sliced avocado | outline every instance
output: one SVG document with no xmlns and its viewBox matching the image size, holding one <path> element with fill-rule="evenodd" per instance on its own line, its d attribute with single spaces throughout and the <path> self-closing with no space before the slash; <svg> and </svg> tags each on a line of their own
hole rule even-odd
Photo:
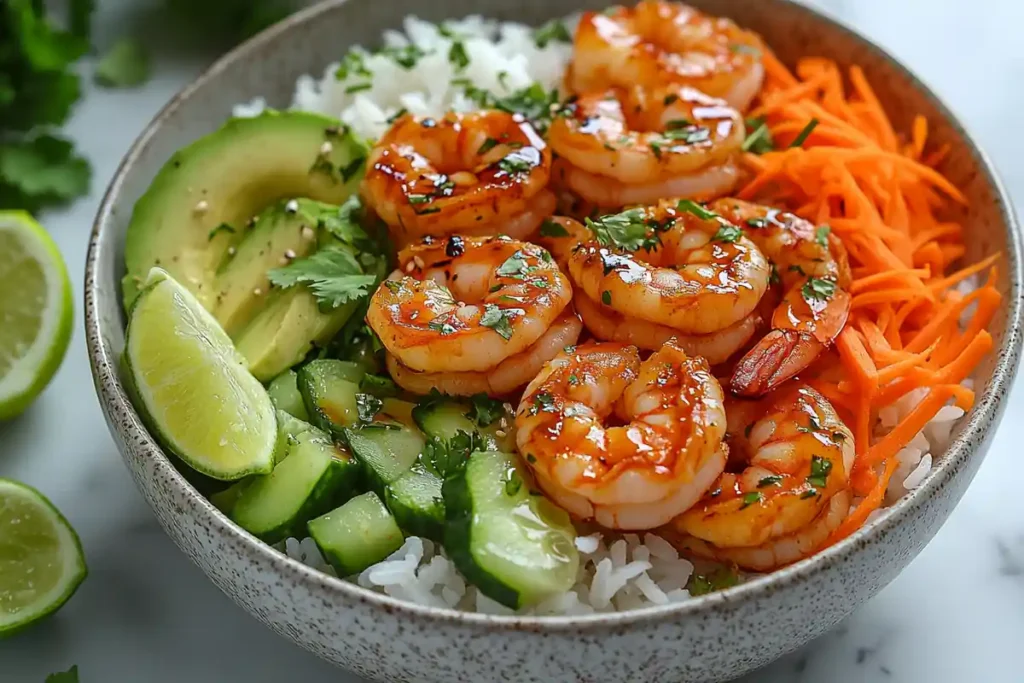
<svg viewBox="0 0 1024 683">
<path fill-rule="evenodd" d="M 209 311 L 214 309 L 217 295 L 216 275 L 230 247 L 237 247 L 244 235 L 244 225 L 265 207 L 281 199 L 303 197 L 339 205 L 353 192 L 361 178 L 367 151 L 365 144 L 336 120 L 310 113 L 269 111 L 257 117 L 231 119 L 222 128 L 176 152 L 157 175 L 152 184 L 135 205 L 125 243 L 126 274 L 122 282 L 125 307 L 129 308 L 152 265 L 159 265 L 190 290 Z"/>
<path fill-rule="evenodd" d="M 264 307 L 240 333 L 235 340 L 237 349 L 246 359 L 249 371 L 262 382 L 267 382 L 285 370 L 302 361 L 314 345 L 322 345 L 335 335 L 359 307 L 359 302 L 350 302 L 332 310 L 321 311 L 313 294 L 304 285 L 283 290 L 275 290 L 267 299 Z"/>
<path fill-rule="evenodd" d="M 285 265 L 292 260 L 306 256 L 318 247 L 317 226 L 322 214 L 338 211 L 336 206 L 305 199 L 281 201 L 264 210 L 231 253 L 227 261 L 218 269 L 214 283 L 215 297 L 212 312 L 228 334 L 234 338 L 264 304 L 270 294 L 271 285 L 267 275 L 270 270 Z"/>
</svg>

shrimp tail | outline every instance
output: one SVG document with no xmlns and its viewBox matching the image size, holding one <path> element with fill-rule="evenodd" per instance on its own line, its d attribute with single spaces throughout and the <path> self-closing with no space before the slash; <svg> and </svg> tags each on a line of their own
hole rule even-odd
<svg viewBox="0 0 1024 683">
<path fill-rule="evenodd" d="M 730 389 L 736 395 L 746 397 L 756 397 L 766 394 L 810 365 L 827 346 L 810 334 L 793 330 L 774 329 L 763 337 L 736 365 L 730 381 Z"/>
</svg>

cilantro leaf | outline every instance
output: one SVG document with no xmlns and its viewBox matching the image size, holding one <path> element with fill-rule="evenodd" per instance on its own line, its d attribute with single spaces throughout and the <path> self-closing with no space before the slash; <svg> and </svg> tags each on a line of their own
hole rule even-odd
<svg viewBox="0 0 1024 683">
<path fill-rule="evenodd" d="M 819 456 L 812 456 L 810 474 L 807 478 L 807 482 L 817 487 L 825 487 L 826 485 L 828 476 L 832 468 L 832 462 Z"/>
<path fill-rule="evenodd" d="M 552 42 L 561 42 L 568 43 L 572 42 L 572 36 L 564 23 L 560 20 L 555 19 L 550 21 L 533 31 L 533 39 L 536 46 L 541 49 L 546 47 Z"/>
<path fill-rule="evenodd" d="M 566 228 L 560 224 L 550 219 L 545 219 L 542 223 L 539 231 L 541 236 L 546 237 L 568 237 L 570 234 Z"/>
<path fill-rule="evenodd" d="M 140 85 L 150 78 L 150 62 L 149 53 L 141 43 L 131 38 L 126 38 L 118 41 L 100 60 L 96 67 L 95 78 L 96 82 L 103 86 L 114 88 L 123 87 L 128 88 Z"/>
<path fill-rule="evenodd" d="M 66 202 L 88 192 L 91 174 L 88 162 L 75 154 L 71 142 L 53 135 L 43 134 L 15 142 L 0 144 L 0 208 L 24 208 L 33 212 L 46 205 Z"/>
<path fill-rule="evenodd" d="M 448 478 L 464 468 L 466 463 L 473 452 L 484 450 L 486 446 L 484 441 L 478 433 L 459 430 L 448 440 L 435 436 L 427 441 L 420 456 L 420 462 L 443 478 Z"/>
<path fill-rule="evenodd" d="M 469 415 L 479 427 L 486 427 L 492 424 L 499 419 L 505 414 L 505 410 L 503 402 L 481 393 L 470 396 L 470 411 Z"/>
<path fill-rule="evenodd" d="M 484 313 L 480 320 L 480 324 L 486 327 L 490 327 L 507 341 L 511 338 L 513 332 L 507 312 L 492 304 L 486 304 Z"/>
<path fill-rule="evenodd" d="M 836 283 L 830 280 L 820 278 L 810 277 L 804 285 L 802 289 L 802 294 L 804 299 L 809 302 L 814 301 L 825 301 L 832 297 L 836 288 Z"/>
<path fill-rule="evenodd" d="M 68 671 L 52 673 L 45 678 L 45 683 L 78 683 L 79 679 L 78 674 L 78 669 L 77 665 L 73 665 Z"/>
<path fill-rule="evenodd" d="M 499 266 L 496 272 L 497 276 L 510 277 L 523 274 L 528 268 L 522 252 L 517 251 Z"/>
<path fill-rule="evenodd" d="M 819 245 L 826 248 L 828 247 L 828 237 L 831 231 L 831 227 L 828 225 L 821 225 L 816 228 L 815 235 L 815 242 Z"/>
<path fill-rule="evenodd" d="M 364 214 L 364 207 L 359 194 L 353 194 L 339 207 L 336 213 L 326 212 L 320 216 L 318 222 L 319 226 L 344 243 L 365 249 L 371 248 L 369 236 L 361 226 L 360 222 Z"/>
<path fill-rule="evenodd" d="M 463 71 L 469 65 L 470 59 L 466 51 L 464 42 L 456 39 L 451 45 L 448 55 L 448 60 L 455 68 L 456 72 Z"/>
<path fill-rule="evenodd" d="M 686 588 L 691 596 L 698 596 L 737 585 L 739 581 L 738 573 L 734 569 L 728 568 L 721 568 L 706 575 L 698 574 L 692 575 L 687 584 Z"/>
<path fill-rule="evenodd" d="M 368 296 L 372 291 L 377 281 L 377 276 L 363 274 L 362 268 L 350 249 L 339 247 L 326 247 L 305 258 L 297 260 L 288 265 L 269 271 L 268 276 L 272 284 L 278 287 L 287 288 L 300 283 L 308 283 L 311 290 L 320 303 L 335 308 L 345 303 Z"/>
<path fill-rule="evenodd" d="M 612 246 L 628 251 L 636 251 L 646 245 L 650 227 L 647 223 L 645 211 L 639 207 L 616 214 L 609 214 L 593 220 L 586 218 L 584 223 L 594 234 L 598 242 L 603 246 Z"/>
<path fill-rule="evenodd" d="M 720 227 L 712 238 L 715 241 L 730 243 L 736 243 L 743 235 L 742 231 L 739 227 L 729 224 L 725 224 Z"/>
</svg>

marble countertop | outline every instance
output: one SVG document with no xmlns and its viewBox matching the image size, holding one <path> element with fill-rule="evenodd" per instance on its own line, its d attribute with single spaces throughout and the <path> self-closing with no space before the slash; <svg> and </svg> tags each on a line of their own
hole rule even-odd
<svg viewBox="0 0 1024 683">
<path fill-rule="evenodd" d="M 67 359 L 51 386 L 24 416 L 0 426 L 0 475 L 32 483 L 51 497 L 81 533 L 91 574 L 74 598 L 56 617 L 0 645 L 0 679 L 6 683 L 42 683 L 47 674 L 78 664 L 81 683 L 279 681 L 358 683 L 360 679 L 332 667 L 270 632 L 232 603 L 165 536 L 123 467 L 94 396 L 80 312 Z M 988 458 L 958 508 L 935 538 L 900 577 L 834 631 L 744 680 L 770 683 L 891 681 L 895 683 L 981 681 L 998 683 L 1023 680 L 1019 650 L 1024 640 L 1024 506 L 1021 501 L 1019 444 L 1024 441 L 1024 382 L 1018 382 Z M 1024 76 L 1024 56 L 1015 49 L 1024 20 L 1024 3 L 1008 0 L 817 0 L 811 1 L 890 49 L 942 95 L 989 151 L 1018 202 L 1024 201 L 1024 136 L 1017 134 L 1024 97 L 1019 86 Z M 183 47 L 162 32 L 151 34 L 156 73 L 142 89 L 123 91 L 88 90 L 68 129 L 92 163 L 95 173 L 91 194 L 67 209 L 43 217 L 66 257 L 80 307 L 83 265 L 89 229 L 106 184 L 130 143 L 167 99 L 201 70 L 212 55 Z M 103 0 L 96 23 L 100 45 L 145 25 L 157 0 Z"/>
</svg>

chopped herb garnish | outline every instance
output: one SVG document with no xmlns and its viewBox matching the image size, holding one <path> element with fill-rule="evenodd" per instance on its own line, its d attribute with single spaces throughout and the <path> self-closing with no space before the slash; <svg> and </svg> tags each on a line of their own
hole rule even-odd
<svg viewBox="0 0 1024 683">
<path fill-rule="evenodd" d="M 661 148 L 660 143 L 654 141 L 650 141 L 649 146 L 651 150 L 654 154 L 656 158 L 661 159 L 662 157 L 662 152 Z"/>
<path fill-rule="evenodd" d="M 208 232 L 208 241 L 214 239 L 218 235 L 222 233 L 228 233 L 233 234 L 237 231 L 230 225 L 226 223 L 221 223 L 216 227 Z"/>
<path fill-rule="evenodd" d="M 470 84 L 465 86 L 465 94 L 482 108 L 493 108 L 512 113 L 520 114 L 534 125 L 541 134 L 545 133 L 552 116 L 555 107 L 559 101 L 559 94 L 556 87 L 547 92 L 539 83 L 535 83 L 528 87 L 517 91 L 505 97 L 497 97 L 488 91 L 475 87 Z"/>
<path fill-rule="evenodd" d="M 484 313 L 480 320 L 480 325 L 491 328 L 507 341 L 511 338 L 513 332 L 507 312 L 492 304 L 486 304 Z"/>
<path fill-rule="evenodd" d="M 594 220 L 586 217 L 585 224 L 594 234 L 598 242 L 603 246 L 611 246 L 628 251 L 636 251 L 641 248 L 650 250 L 658 246 L 660 239 L 657 235 L 651 235 L 651 226 L 647 223 L 645 211 L 639 207 L 616 214 L 609 214 Z"/>
<path fill-rule="evenodd" d="M 502 277 L 511 277 L 523 274 L 528 267 L 521 251 L 517 251 L 499 266 L 495 273 Z"/>
<path fill-rule="evenodd" d="M 409 203 L 413 205 L 417 205 L 424 204 L 429 202 L 431 198 L 429 195 L 421 194 L 408 194 L 407 197 Z"/>
<path fill-rule="evenodd" d="M 542 223 L 540 229 L 540 235 L 546 237 L 568 237 L 570 234 L 563 225 L 550 219 L 545 219 Z"/>
<path fill-rule="evenodd" d="M 335 78 L 340 81 L 346 79 L 353 74 L 364 77 L 370 77 L 372 74 L 366 67 L 363 60 L 363 53 L 356 51 L 349 51 L 343 58 L 341 64 L 335 71 Z"/>
<path fill-rule="evenodd" d="M 714 241 L 730 243 L 736 243 L 743 235 L 742 230 L 737 226 L 729 224 L 725 224 L 718 229 L 713 237 Z"/>
<path fill-rule="evenodd" d="M 556 408 L 553 397 L 550 393 L 544 392 L 539 392 L 534 395 L 532 404 L 529 410 L 530 415 L 535 415 L 539 412 L 553 412 Z"/>
<path fill-rule="evenodd" d="M 692 200 L 685 199 L 679 201 L 676 208 L 681 211 L 684 211 L 704 220 L 708 220 L 718 218 L 718 214 L 709 210 L 703 206 Z"/>
<path fill-rule="evenodd" d="M 685 119 L 674 119 L 667 122 L 665 126 L 666 130 L 671 131 L 682 129 L 687 127 L 691 125 L 691 122 Z"/>
<path fill-rule="evenodd" d="M 486 449 L 486 445 L 483 439 L 476 431 L 470 432 L 463 430 L 458 430 L 455 435 L 446 440 L 436 436 L 427 441 L 420 456 L 420 462 L 443 478 L 447 478 L 459 472 L 465 465 L 472 453 Z"/>
<path fill-rule="evenodd" d="M 601 299 L 603 304 L 610 306 L 612 302 L 611 291 L 606 290 L 601 293 Z"/>
<path fill-rule="evenodd" d="M 375 275 L 364 274 L 363 268 L 350 249 L 336 246 L 329 246 L 321 249 L 309 257 L 296 260 L 288 265 L 268 271 L 268 278 L 273 285 L 283 288 L 288 288 L 300 283 L 307 283 L 319 303 L 335 308 L 343 304 L 369 295 L 378 280 Z"/>
<path fill-rule="evenodd" d="M 760 502 L 763 498 L 762 492 L 756 491 L 745 494 L 742 498 L 742 506 L 738 509 L 742 510 L 756 503 Z"/>
<path fill-rule="evenodd" d="M 741 146 L 742 150 L 756 154 L 762 154 L 774 150 L 774 143 L 767 122 L 762 118 L 756 118 L 746 120 L 746 126 L 748 130 L 752 130 L 745 139 Z"/>
<path fill-rule="evenodd" d="M 350 94 L 368 90 L 372 88 L 372 83 L 358 83 L 346 87 L 344 91 L 346 94 Z"/>
<path fill-rule="evenodd" d="M 387 125 L 392 125 L 396 121 L 404 116 L 408 113 L 407 109 L 403 107 L 398 110 L 391 116 L 386 120 Z"/>
<path fill-rule="evenodd" d="M 734 569 L 728 568 L 721 568 L 713 572 L 705 575 L 697 574 L 693 574 L 685 587 L 691 596 L 699 596 L 734 586 L 739 583 L 739 578 L 738 574 Z"/>
<path fill-rule="evenodd" d="M 788 272 L 795 272 L 801 275 L 807 276 L 805 272 L 801 266 L 797 264 L 791 264 L 788 268 Z"/>
<path fill-rule="evenodd" d="M 448 61 L 455 67 L 456 71 L 462 71 L 467 67 L 470 61 L 463 42 L 461 41 L 455 41 L 452 44 L 448 54 Z"/>
<path fill-rule="evenodd" d="M 827 482 L 827 478 L 832 468 L 832 462 L 819 456 L 812 456 L 810 474 L 807 478 L 807 482 L 817 487 L 825 487 Z"/>
<path fill-rule="evenodd" d="M 761 488 L 769 486 L 778 485 L 782 481 L 782 477 L 778 475 L 770 475 L 760 479 L 757 484 L 758 488 Z"/>
<path fill-rule="evenodd" d="M 828 225 L 821 225 L 816 228 L 815 235 L 815 242 L 823 247 L 828 247 L 828 237 L 831 231 L 831 227 Z"/>
<path fill-rule="evenodd" d="M 746 220 L 746 225 L 752 228 L 757 229 L 761 229 L 766 228 L 768 224 L 766 219 L 762 218 L 753 218 Z"/>
<path fill-rule="evenodd" d="M 811 488 L 801 494 L 800 498 L 801 500 L 815 497 L 818 493 L 816 489 Z"/>
<path fill-rule="evenodd" d="M 810 277 L 804 285 L 802 289 L 802 294 L 804 299 L 809 302 L 814 301 L 825 301 L 832 297 L 836 288 L 835 282 L 825 279 Z"/>
<path fill-rule="evenodd" d="M 523 480 L 519 475 L 515 468 L 509 468 L 506 473 L 505 492 L 507 496 L 515 496 L 521 489 L 523 485 Z"/>
<path fill-rule="evenodd" d="M 495 147 L 499 144 L 498 140 L 494 138 L 488 137 L 481 145 L 478 149 L 477 152 L 478 155 L 482 155 L 486 153 Z"/>
<path fill-rule="evenodd" d="M 511 175 L 518 173 L 529 173 L 535 164 L 531 161 L 517 152 L 513 152 L 499 161 L 497 165 L 499 169 Z"/>
<path fill-rule="evenodd" d="M 663 102 L 664 106 L 669 106 L 679 100 L 679 96 L 676 94 L 669 94 L 664 97 Z"/>
<path fill-rule="evenodd" d="M 391 47 L 380 50 L 379 54 L 389 57 L 401 67 L 406 70 L 411 70 L 422 57 L 428 54 L 414 44 L 401 47 Z"/>
<path fill-rule="evenodd" d="M 443 336 L 445 336 L 456 333 L 457 329 L 451 322 L 450 316 L 446 314 L 443 314 L 436 317 L 428 323 L 428 329 L 439 332 Z"/>
<path fill-rule="evenodd" d="M 562 21 L 557 19 L 550 21 L 533 31 L 533 39 L 537 47 L 542 49 L 547 47 L 550 42 L 562 42 L 567 43 L 572 42 L 572 37 L 568 29 Z"/>
<path fill-rule="evenodd" d="M 383 407 L 382 400 L 370 394 L 364 393 L 356 393 L 356 399 L 358 420 L 365 423 L 372 422 L 375 416 L 380 412 Z"/>
<path fill-rule="evenodd" d="M 526 457 L 527 462 L 532 464 L 537 462 L 536 455 L 535 457 L 532 453 L 528 453 L 527 452 Z"/>
<path fill-rule="evenodd" d="M 403 286 L 401 282 L 394 280 L 386 280 L 383 284 L 393 293 L 397 293 L 402 290 Z"/>
<path fill-rule="evenodd" d="M 575 374 L 570 374 L 568 378 L 568 383 L 572 386 L 578 385 L 579 381 L 578 376 Z"/>
<path fill-rule="evenodd" d="M 800 147 L 807 139 L 820 122 L 817 118 L 812 118 L 804 128 L 800 132 L 789 146 L 791 148 Z"/>
<path fill-rule="evenodd" d="M 781 281 L 781 277 L 779 273 L 776 265 L 774 262 L 770 262 L 770 267 L 771 269 L 769 279 L 769 285 L 773 285 L 777 284 Z"/>
<path fill-rule="evenodd" d="M 469 416 L 479 427 L 488 427 L 502 417 L 505 413 L 504 405 L 500 400 L 494 399 L 482 393 L 470 396 L 470 411 Z"/>
</svg>

